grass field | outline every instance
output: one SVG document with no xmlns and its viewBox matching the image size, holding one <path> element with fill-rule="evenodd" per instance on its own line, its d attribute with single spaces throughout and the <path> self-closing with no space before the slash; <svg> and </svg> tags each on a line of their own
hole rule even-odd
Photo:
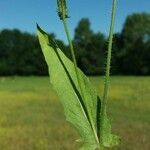
<svg viewBox="0 0 150 150">
<path fill-rule="evenodd" d="M 66 122 L 63 114 L 63 110 L 56 94 L 49 85 L 49 81 L 48 77 L 13 77 L 7 78 L 1 77 L 0 80 L 0 150 L 77 150 L 79 145 L 75 141 L 79 137 L 77 133 L 68 122 Z M 118 148 L 114 148 L 114 150 L 150 150 L 150 81 L 150 77 L 112 77 L 111 81 L 110 96 L 108 106 L 109 104 L 108 112 L 112 119 L 113 127 L 113 131 L 117 134 L 122 138 L 122 144 Z M 103 89 L 103 78 L 93 77 L 92 76 L 91 80 L 93 84 L 96 88 L 99 94 L 102 95 Z"/>
</svg>

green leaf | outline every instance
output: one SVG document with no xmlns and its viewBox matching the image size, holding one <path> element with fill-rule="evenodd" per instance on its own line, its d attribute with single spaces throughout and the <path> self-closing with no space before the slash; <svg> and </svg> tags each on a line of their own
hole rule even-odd
<svg viewBox="0 0 150 150">
<path fill-rule="evenodd" d="M 43 31 L 38 26 L 38 35 L 40 44 L 48 66 L 50 77 L 50 82 L 53 87 L 59 96 L 62 104 L 64 108 L 65 115 L 67 120 L 74 125 L 74 126 L 78 131 L 81 137 L 82 142 L 84 143 L 82 148 L 80 149 L 85 150 L 95 150 L 99 145 L 99 140 L 97 134 L 97 95 L 88 78 L 83 74 L 81 70 L 78 69 L 80 80 L 84 95 L 82 98 L 80 91 L 78 90 L 79 88 L 75 72 L 74 65 L 63 53 L 58 47 L 56 43 Z"/>
<path fill-rule="evenodd" d="M 120 138 L 117 136 L 111 133 L 111 125 L 110 121 L 107 116 L 106 114 L 102 117 L 104 117 L 103 120 L 104 118 L 103 123 L 103 127 L 101 128 L 102 130 L 101 135 L 102 133 L 102 137 L 103 141 L 102 139 L 102 145 L 105 147 L 112 147 L 118 145 L 120 142 Z"/>
<path fill-rule="evenodd" d="M 81 137 L 80 141 L 84 142 L 81 150 L 93 150 L 101 148 L 99 142 L 100 133 L 102 133 L 102 139 L 101 143 L 102 147 L 111 147 L 118 144 L 118 137 L 111 134 L 111 126 L 106 114 L 105 116 L 100 116 L 101 108 L 101 99 L 97 96 L 96 92 L 88 79 L 78 67 L 79 76 L 81 84 L 83 91 L 83 96 L 79 90 L 80 89 L 78 84 L 76 75 L 74 65 L 71 60 L 68 59 L 58 47 L 56 43 L 38 26 L 37 26 L 39 41 L 46 61 L 48 66 L 50 78 L 50 82 L 56 92 L 59 96 L 64 109 L 65 114 L 67 121 L 73 124 L 73 125 L 78 131 Z M 103 118 L 103 125 L 104 126 L 100 127 L 100 122 Z"/>
</svg>

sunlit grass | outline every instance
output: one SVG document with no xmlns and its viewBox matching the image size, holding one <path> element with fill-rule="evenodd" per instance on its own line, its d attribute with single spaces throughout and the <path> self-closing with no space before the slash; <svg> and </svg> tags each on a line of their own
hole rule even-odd
<svg viewBox="0 0 150 150">
<path fill-rule="evenodd" d="M 49 79 L 46 77 L 21 77 L 7 78 L 1 77 L 0 80 L 0 150 L 76 150 L 78 145 L 75 141 L 78 137 L 77 133 L 73 129 L 70 124 L 66 122 L 64 117 L 62 108 L 57 96 L 50 86 L 49 83 Z M 116 133 L 121 136 L 123 141 L 118 150 L 149 150 L 150 129 L 149 125 L 150 121 L 149 117 L 150 111 L 150 104 L 149 100 L 150 96 L 150 77 L 112 77 L 111 82 L 108 112 L 112 116 L 113 128 Z M 102 95 L 103 89 L 102 85 L 103 81 L 103 76 L 100 80 L 98 77 L 90 78 L 100 95 Z"/>
</svg>

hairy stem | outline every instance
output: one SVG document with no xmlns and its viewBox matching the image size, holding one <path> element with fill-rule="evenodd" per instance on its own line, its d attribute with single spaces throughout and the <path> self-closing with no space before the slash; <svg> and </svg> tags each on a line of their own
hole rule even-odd
<svg viewBox="0 0 150 150">
<path fill-rule="evenodd" d="M 76 75 L 77 79 L 77 84 L 78 82 L 79 89 L 81 93 L 81 96 L 84 100 L 85 98 L 82 86 L 81 85 L 81 79 L 79 75 L 78 69 L 77 68 L 77 64 L 75 56 L 74 48 L 71 40 L 69 30 L 68 30 L 66 18 L 63 18 L 63 23 L 64 27 L 67 37 L 68 42 L 70 47 L 70 50 L 72 58 L 74 65 Z M 96 130 L 93 123 L 91 122 L 90 121 L 95 137 L 97 142 L 98 148 L 99 146 L 99 141 Z M 89 117 L 91 118 L 90 114 Z"/>
<path fill-rule="evenodd" d="M 109 39 L 108 50 L 107 57 L 106 72 L 105 76 L 104 89 L 103 98 L 101 112 L 101 131 L 103 131 L 99 134 L 101 134 L 100 137 L 101 142 L 103 143 L 103 138 L 102 140 L 103 134 L 104 118 L 106 114 L 106 107 L 108 99 L 109 82 L 110 78 L 110 72 L 111 56 L 112 46 L 113 38 L 113 34 L 114 26 L 116 11 L 116 0 L 113 0 L 112 8 L 111 21 L 109 35 Z M 101 149 L 102 150 L 103 150 L 102 146 Z"/>
<path fill-rule="evenodd" d="M 74 65 L 74 67 L 77 79 L 78 85 L 80 89 L 81 94 L 83 97 L 83 91 L 81 85 L 80 79 L 77 67 L 77 64 L 75 56 L 74 48 L 71 40 L 69 31 L 67 25 L 66 19 L 63 19 L 63 23 L 64 27 L 67 37 L 68 42 L 70 47 L 70 50 L 72 58 Z"/>
</svg>

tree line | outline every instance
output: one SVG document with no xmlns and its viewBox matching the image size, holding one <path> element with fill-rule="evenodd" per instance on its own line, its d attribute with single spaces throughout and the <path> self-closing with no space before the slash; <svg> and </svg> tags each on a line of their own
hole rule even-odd
<svg viewBox="0 0 150 150">
<path fill-rule="evenodd" d="M 112 67 L 111 71 L 113 75 L 150 75 L 150 14 L 144 13 L 136 13 L 128 16 L 125 21 L 121 33 L 115 33 L 113 43 L 113 50 Z M 18 29 L 11 30 L 5 29 L 0 32 L 0 75 L 47 75 L 48 73 L 46 64 L 38 41 L 37 36 L 29 33 L 19 31 Z M 107 48 L 108 44 L 108 38 L 102 32 L 95 33 L 91 28 L 89 19 L 83 17 L 79 22 L 75 30 L 75 34 L 73 39 L 73 43 L 75 47 L 76 56 L 78 65 L 86 74 L 91 75 L 99 75 L 104 74 L 104 70 L 106 61 Z M 56 41 L 59 46 L 70 59 L 71 59 L 70 53 L 68 45 L 65 45 L 62 40 L 57 39 L 53 33 L 48 36 L 52 36 Z"/>
</svg>

